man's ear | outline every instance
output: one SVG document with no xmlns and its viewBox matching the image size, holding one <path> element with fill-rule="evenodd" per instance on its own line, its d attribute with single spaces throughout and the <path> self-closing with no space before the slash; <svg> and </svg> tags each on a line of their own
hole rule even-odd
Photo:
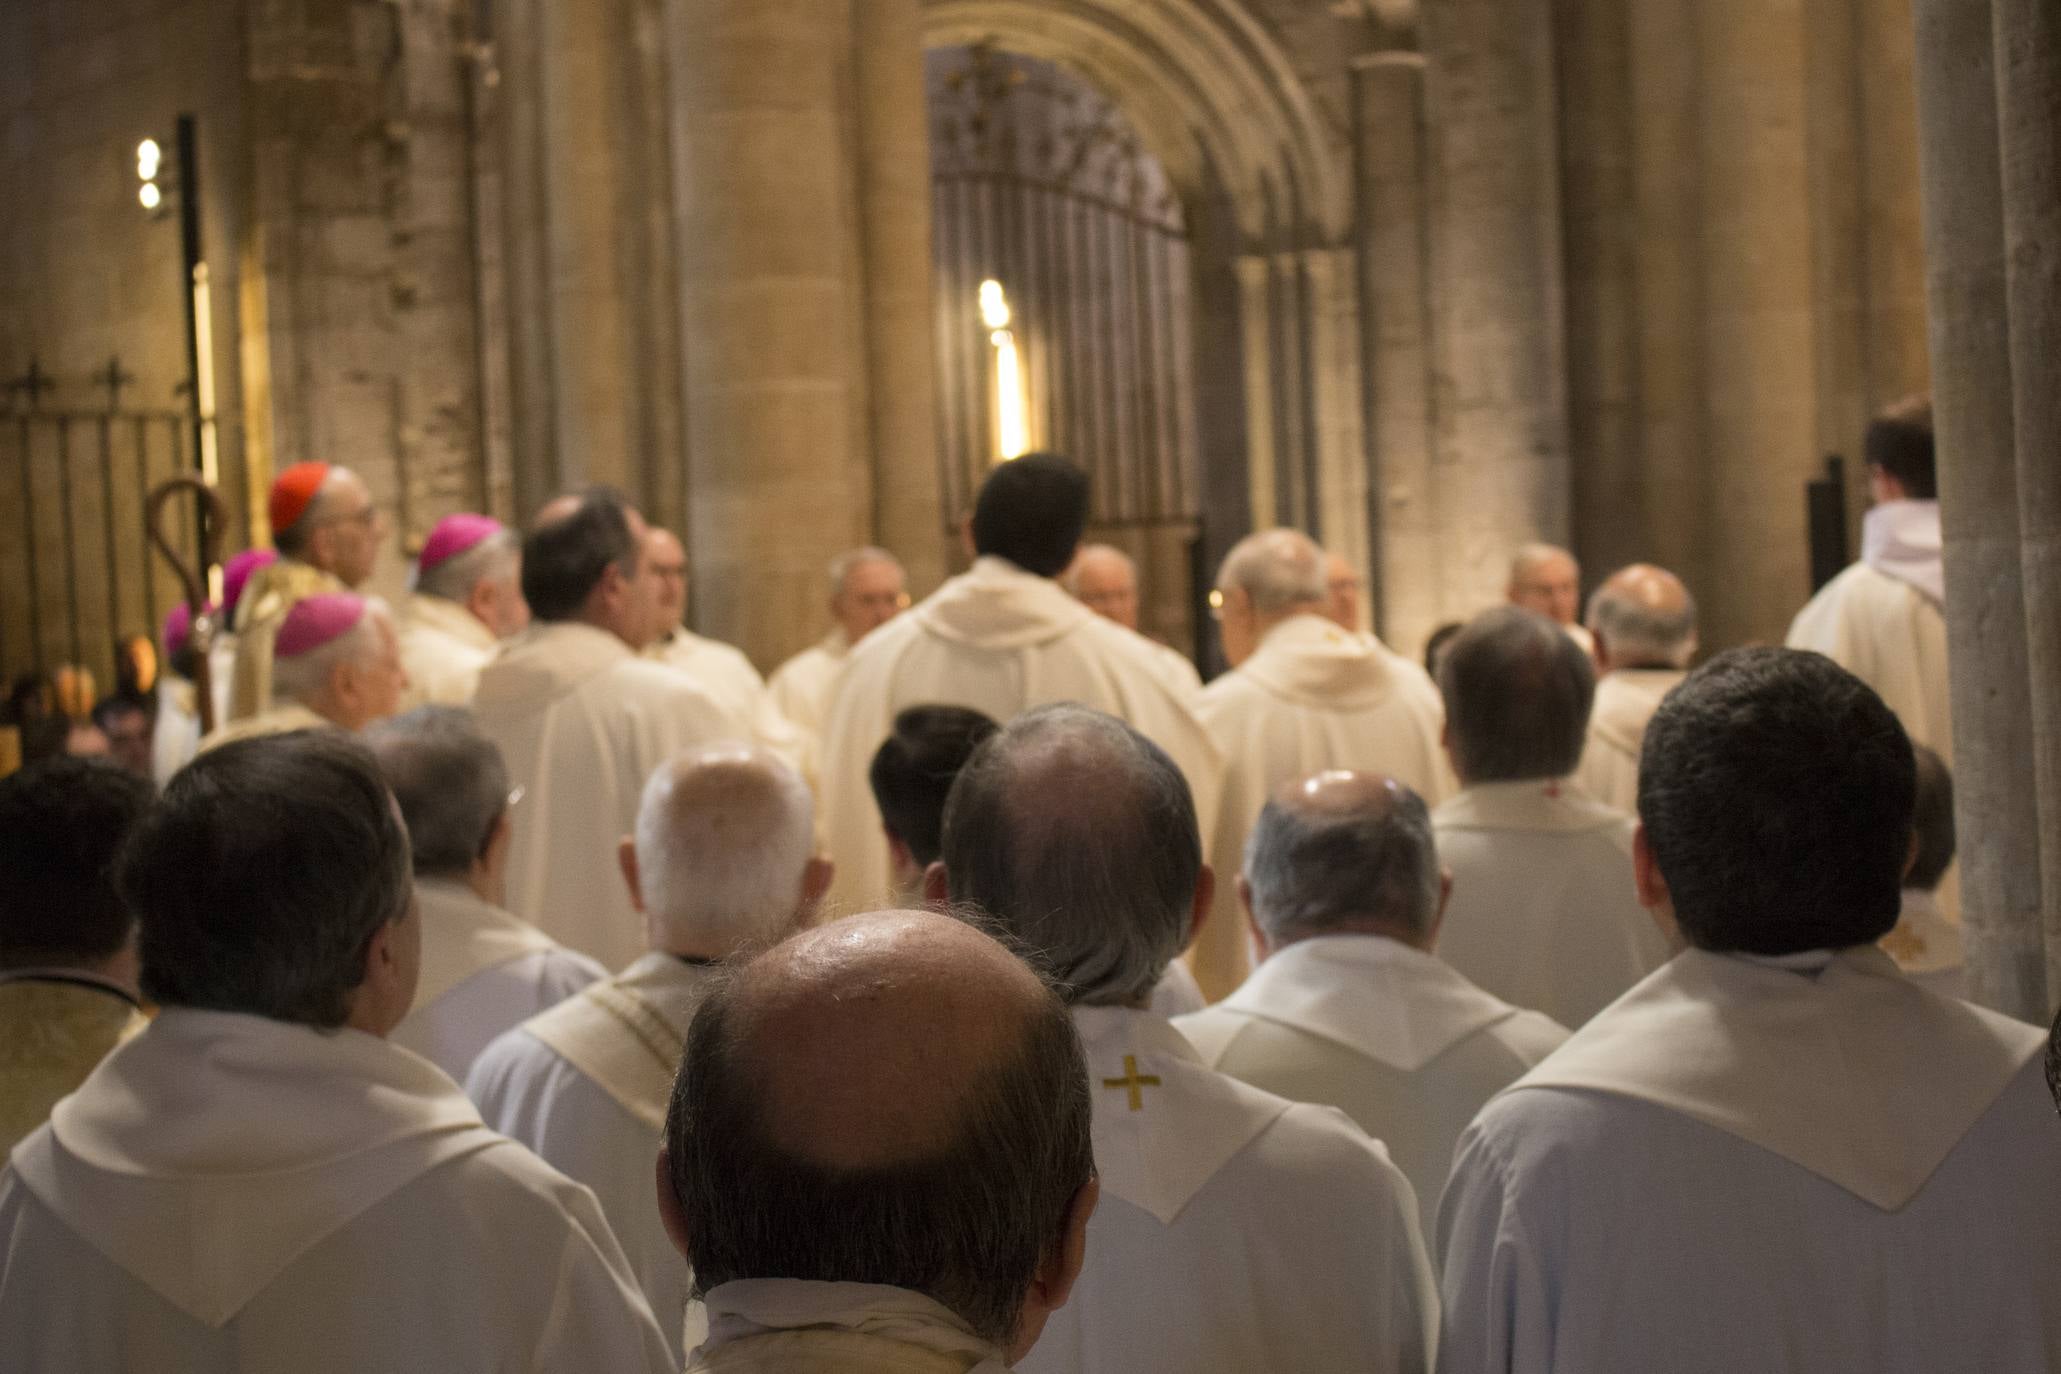
<svg viewBox="0 0 2061 1374">
<path fill-rule="evenodd" d="M 1911 871 L 1915 867 L 1920 851 L 1920 840 L 1917 832 L 1914 828 L 1907 850 L 1907 854 L 1902 870 L 1902 877 L 1900 881 L 1907 884 Z"/>
<path fill-rule="evenodd" d="M 1671 906 L 1671 894 L 1652 850 L 1645 826 L 1642 821 L 1636 826 L 1633 842 L 1633 864 L 1636 889 L 1640 903 L 1649 910 Z"/>
<path fill-rule="evenodd" d="M 660 1218 L 665 1231 L 674 1248 L 684 1257 L 688 1256 L 689 1236 L 685 1215 L 674 1188 L 670 1172 L 668 1151 L 662 1144 L 655 1157 L 655 1187 Z"/>
<path fill-rule="evenodd" d="M 1082 1270 L 1085 1260 L 1088 1225 L 1099 1202 L 1100 1190 L 1099 1178 L 1091 1177 L 1076 1193 L 1068 1206 L 1059 1243 L 1041 1265 L 1033 1282 L 1034 1295 L 1048 1310 L 1057 1310 L 1065 1304 Z"/>
<path fill-rule="evenodd" d="M 948 875 L 944 862 L 940 859 L 932 861 L 925 870 L 923 877 L 923 891 L 925 900 L 940 907 L 947 905 L 950 901 Z"/>
<path fill-rule="evenodd" d="M 633 837 L 626 835 L 619 840 L 618 851 L 619 866 L 628 890 L 633 909 L 640 913 L 646 911 L 641 893 L 640 870 Z"/>
<path fill-rule="evenodd" d="M 1205 862 L 1199 869 L 1191 910 L 1187 941 L 1184 948 L 1192 948 L 1208 920 L 1214 899 L 1216 880 L 1212 867 Z"/>
<path fill-rule="evenodd" d="M 805 865 L 801 880 L 799 910 L 810 919 L 828 891 L 834 877 L 835 870 L 834 861 L 826 856 L 812 855 Z"/>
</svg>

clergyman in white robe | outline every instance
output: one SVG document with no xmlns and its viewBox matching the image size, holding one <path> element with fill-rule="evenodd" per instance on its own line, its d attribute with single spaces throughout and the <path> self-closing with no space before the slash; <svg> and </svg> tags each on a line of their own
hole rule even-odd
<svg viewBox="0 0 2061 1374">
<path fill-rule="evenodd" d="M 861 910 L 887 899 L 892 887 L 888 848 L 867 777 L 869 763 L 900 709 L 919 704 L 963 705 L 1004 723 L 1028 707 L 1058 701 L 1076 701 L 1129 721 L 1169 754 L 1187 777 L 1205 828 L 1214 824 L 1220 788 L 1221 757 L 1187 700 L 1173 689 L 1149 641 L 1089 611 L 1053 582 L 997 557 L 984 556 L 916 607 L 872 632 L 850 653 L 825 730 L 821 779 L 828 846 L 838 869 L 831 896 L 844 909 Z"/>
<path fill-rule="evenodd" d="M 13 1369 L 95 1374 L 276 1370 L 310 1374 L 361 1374 L 365 1370 L 662 1372 L 675 1366 L 592 1195 L 484 1125 L 454 1084 L 425 1060 L 357 1029 L 325 1031 L 244 1014 L 172 1008 L 110 1057 L 12 1156 L 0 1184 L 0 1362 Z"/>
<path fill-rule="evenodd" d="M 426 703 L 462 705 L 471 701 L 481 672 L 494 655 L 499 642 L 492 630 L 463 605 L 439 596 L 417 592 L 410 595 L 402 607 L 399 632 L 402 660 L 410 681 L 404 708 Z"/>
<path fill-rule="evenodd" d="M 1572 778 L 1584 791 L 1602 804 L 1629 815 L 1636 814 L 1639 764 L 1646 726 L 1663 697 L 1687 676 L 1684 670 L 1643 668 L 1612 670 L 1599 677 L 1581 763 Z"/>
<path fill-rule="evenodd" d="M 646 656 L 683 673 L 705 690 L 735 719 L 750 725 L 752 737 L 796 768 L 812 775 L 815 766 L 807 735 L 783 715 L 751 661 L 736 647 L 696 634 L 678 625 L 671 633 L 646 650 Z"/>
<path fill-rule="evenodd" d="M 1463 1138 L 1439 1216 L 1446 1320 L 1438 1367 L 1447 1374 L 1622 1370 L 1909 1373 L 2030 1374 L 2054 1369 L 2061 1337 L 2061 1195 L 2053 1186 L 2061 1129 L 2040 1075 L 2041 1032 L 1912 986 L 1880 951 L 1865 947 L 1772 959 L 1686 951 L 1593 1022 L 1482 1113 Z"/>
<path fill-rule="evenodd" d="M 822 639 L 799 652 L 776 668 L 766 683 L 779 711 L 813 739 L 820 737 L 851 643 L 842 627 L 832 629 Z"/>
</svg>

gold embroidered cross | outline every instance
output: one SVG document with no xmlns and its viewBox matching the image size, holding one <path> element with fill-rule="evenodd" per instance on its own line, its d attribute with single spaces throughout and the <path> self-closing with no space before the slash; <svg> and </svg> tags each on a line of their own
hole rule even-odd
<svg viewBox="0 0 2061 1374">
<path fill-rule="evenodd" d="M 1126 1054 L 1124 1058 L 1125 1075 L 1117 1078 L 1106 1078 L 1102 1080 L 1104 1088 L 1127 1088 L 1129 1111 L 1142 1111 L 1143 1103 L 1142 1087 L 1162 1085 L 1158 1076 L 1139 1074 L 1135 1055 Z"/>
</svg>

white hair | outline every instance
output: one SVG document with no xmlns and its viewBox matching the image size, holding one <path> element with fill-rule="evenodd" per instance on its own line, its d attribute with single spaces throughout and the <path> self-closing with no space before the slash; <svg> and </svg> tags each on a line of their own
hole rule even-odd
<svg viewBox="0 0 2061 1374">
<path fill-rule="evenodd" d="M 828 564 L 829 591 L 833 600 L 843 595 L 846 580 L 854 569 L 866 563 L 879 562 L 893 566 L 898 572 L 903 570 L 899 561 L 891 552 L 877 546 L 863 546 L 840 554 Z"/>
<path fill-rule="evenodd" d="M 1579 561 L 1569 550 L 1557 545 L 1541 542 L 1531 542 L 1520 546 L 1512 556 L 1509 573 L 1509 581 L 1514 585 L 1525 574 L 1542 564 L 1557 559 L 1564 559 L 1574 567 L 1578 577 L 1580 569 Z"/>
<path fill-rule="evenodd" d="M 1329 585 L 1326 555 L 1313 541 L 1299 531 L 1282 528 L 1252 534 L 1239 541 L 1224 559 L 1215 584 L 1221 591 L 1235 588 L 1245 591 L 1257 615 L 1273 615 L 1301 605 L 1328 603 Z"/>
<path fill-rule="evenodd" d="M 1686 667 L 1697 646 L 1697 609 L 1693 596 L 1683 589 L 1683 605 L 1672 611 L 1643 606 L 1631 596 L 1615 593 L 1607 582 L 1588 600 L 1586 626 L 1602 639 L 1613 665 L 1663 664 L 1676 668 Z"/>
<path fill-rule="evenodd" d="M 444 560 L 426 572 L 421 571 L 419 561 L 410 574 L 411 591 L 463 603 L 480 582 L 501 579 L 513 571 L 520 554 L 520 535 L 517 531 L 505 529 L 482 540 L 472 548 Z"/>
<path fill-rule="evenodd" d="M 1133 582 L 1137 580 L 1137 563 L 1131 556 L 1119 547 L 1106 543 L 1084 544 L 1077 552 L 1074 560 L 1060 578 L 1062 588 L 1072 595 L 1079 596 L 1079 570 L 1090 557 L 1115 557 L 1131 575 Z"/>
<path fill-rule="evenodd" d="M 384 652 L 379 627 L 394 628 L 390 610 L 383 598 L 367 597 L 363 615 L 353 627 L 326 644 L 291 658 L 275 657 L 272 670 L 272 697 L 275 702 L 295 701 L 304 703 L 325 689 L 336 666 L 343 663 L 368 663 Z"/>
<path fill-rule="evenodd" d="M 663 928 L 734 950 L 782 936 L 792 924 L 801 900 L 801 883 L 814 846 L 813 800 L 807 785 L 795 771 L 758 746 L 729 744 L 687 750 L 654 771 L 643 791 L 634 832 L 641 896 L 650 919 Z"/>
</svg>

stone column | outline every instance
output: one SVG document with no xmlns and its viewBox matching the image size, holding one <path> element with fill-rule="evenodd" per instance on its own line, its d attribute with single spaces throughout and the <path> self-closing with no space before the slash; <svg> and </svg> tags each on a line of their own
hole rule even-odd
<svg viewBox="0 0 2061 1374">
<path fill-rule="evenodd" d="M 1568 539 L 1569 495 L 1564 314 L 1552 31 L 1547 0 L 1429 0 L 1421 14 L 1434 188 L 1436 478 L 1444 520 L 1443 581 L 1452 604 L 1483 605 L 1501 599 L 1510 552 L 1529 538 Z"/>
<path fill-rule="evenodd" d="M 853 5 L 859 184 L 873 480 L 873 539 L 898 553 L 919 596 L 944 577 L 946 540 L 936 447 L 934 349 L 931 333 L 933 283 L 930 170 L 919 0 L 863 0 Z"/>
<path fill-rule="evenodd" d="M 2010 302 L 2006 285 L 1995 79 L 1988 6 L 1959 0 L 1916 0 L 1918 116 L 1935 411 L 1945 543 L 1963 917 L 1972 996 L 2006 1013 L 2038 1019 L 2047 1011 L 2046 955 L 2042 931 L 2042 831 L 2038 806 L 2014 438 Z"/>
<path fill-rule="evenodd" d="M 1370 568 L 1367 512 L 1369 465 L 1365 431 L 1357 253 L 1351 248 L 1308 249 L 1301 255 L 1305 280 L 1309 283 L 1311 323 L 1310 374 L 1314 387 L 1317 488 L 1311 499 L 1321 514 L 1324 546 L 1346 560 L 1365 580 Z M 1363 615 L 1370 598 L 1362 597 Z"/>
<path fill-rule="evenodd" d="M 852 32 L 842 0 L 670 0 L 667 12 L 674 110 L 676 240 L 680 257 L 689 459 L 690 546 L 703 631 L 738 644 L 764 668 L 803 646 L 820 617 L 824 561 L 869 534 L 872 497 L 851 419 L 861 400 L 848 347 L 863 309 L 855 231 L 859 218 L 841 132 L 845 108 L 836 74 Z"/>
<path fill-rule="evenodd" d="M 1275 444 L 1275 394 L 1273 371 L 1271 268 L 1267 258 L 1247 255 L 1236 259 L 1235 268 L 1239 286 L 1239 322 L 1243 341 L 1242 358 L 1248 445 L 1247 459 L 1252 527 L 1256 530 L 1276 525 L 1277 487 Z"/>
</svg>

